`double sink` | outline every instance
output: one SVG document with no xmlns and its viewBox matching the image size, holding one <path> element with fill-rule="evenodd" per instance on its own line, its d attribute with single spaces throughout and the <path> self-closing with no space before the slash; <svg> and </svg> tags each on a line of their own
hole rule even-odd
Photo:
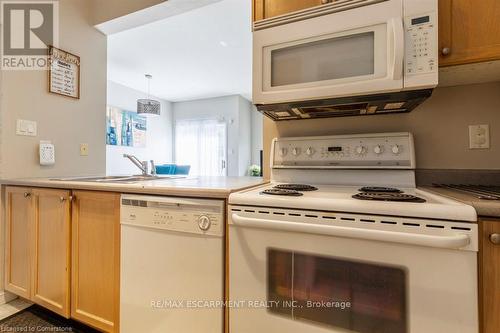
<svg viewBox="0 0 500 333">
<path fill-rule="evenodd" d="M 135 183 L 145 181 L 171 179 L 186 178 L 186 176 L 178 176 L 172 175 L 168 176 L 146 175 L 134 175 L 132 176 L 105 176 L 83 177 L 74 177 L 60 178 L 56 178 L 50 179 L 56 181 L 67 181 L 84 182 L 107 183 Z"/>
</svg>

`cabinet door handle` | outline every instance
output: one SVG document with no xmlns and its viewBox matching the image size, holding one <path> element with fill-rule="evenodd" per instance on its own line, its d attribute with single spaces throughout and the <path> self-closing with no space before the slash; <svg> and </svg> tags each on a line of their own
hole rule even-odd
<svg viewBox="0 0 500 333">
<path fill-rule="evenodd" d="M 443 48 L 442 48 L 441 52 L 443 56 L 446 56 L 450 54 L 451 53 L 451 49 L 449 47 L 445 47 Z"/>
<path fill-rule="evenodd" d="M 67 197 L 62 196 L 60 197 L 60 201 L 61 203 L 66 201 L 67 199 L 70 203 L 71 202 L 74 200 L 74 196 L 71 195 Z"/>
<path fill-rule="evenodd" d="M 30 198 L 32 194 L 31 192 L 25 192 L 24 195 L 25 198 Z"/>
<path fill-rule="evenodd" d="M 496 233 L 489 235 L 489 238 L 491 242 L 492 243 L 496 245 L 500 245 L 500 234 Z"/>
<path fill-rule="evenodd" d="M 334 1 L 332 0 L 321 0 L 322 5 L 323 4 L 326 4 Z"/>
</svg>

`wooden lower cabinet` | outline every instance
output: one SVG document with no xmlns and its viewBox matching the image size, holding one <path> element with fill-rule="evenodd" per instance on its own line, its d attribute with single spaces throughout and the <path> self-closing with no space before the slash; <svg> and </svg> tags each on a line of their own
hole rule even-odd
<svg viewBox="0 0 500 333">
<path fill-rule="evenodd" d="M 70 317 L 70 255 L 71 251 L 70 242 L 71 220 L 70 209 L 71 205 L 70 192 L 65 190 L 39 189 L 33 189 L 33 195 L 35 211 L 33 233 L 34 237 L 32 301 L 45 307 L 65 317 Z"/>
<path fill-rule="evenodd" d="M 496 333 L 500 332 L 500 220 L 495 220 L 483 219 L 480 223 L 480 251 L 479 255 L 480 289 L 480 300 L 481 330 L 482 333 Z"/>
<path fill-rule="evenodd" d="M 67 318 L 71 317 L 105 332 L 118 332 L 119 316 L 119 273 L 120 223 L 119 219 L 120 201 L 120 193 L 80 191 L 71 192 L 67 190 L 33 188 L 9 186 L 5 188 L 6 247 L 5 260 L 5 289 Z"/>
<path fill-rule="evenodd" d="M 70 313 L 69 301 L 70 265 L 70 192 L 66 190 L 40 189 L 34 189 L 19 187 L 7 187 L 6 195 L 6 289 L 11 292 L 34 302 L 68 318 Z"/>
<path fill-rule="evenodd" d="M 83 191 L 74 191 L 72 222 L 72 275 L 71 298 L 71 317 L 106 332 L 118 332 L 119 320 L 120 231 L 119 211 L 120 207 L 120 194 L 114 193 Z"/>
<path fill-rule="evenodd" d="M 32 258 L 31 243 L 31 236 L 33 220 L 33 200 L 30 188 L 14 187 L 7 187 L 5 193 L 5 214 L 6 222 L 5 226 L 6 230 L 5 267 L 5 289 L 15 294 L 27 299 L 31 299 L 31 264 Z"/>
</svg>

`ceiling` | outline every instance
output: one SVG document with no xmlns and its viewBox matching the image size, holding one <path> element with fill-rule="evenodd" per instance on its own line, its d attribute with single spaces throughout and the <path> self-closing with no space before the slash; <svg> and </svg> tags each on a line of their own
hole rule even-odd
<svg viewBox="0 0 500 333">
<path fill-rule="evenodd" d="M 180 101 L 239 94 L 250 100 L 251 92 L 252 53 L 251 17 L 251 0 L 223 0 L 218 2 L 142 26 L 108 36 L 108 79 L 140 91 L 147 91 L 145 73 L 152 74 L 151 94 L 169 101 Z"/>
</svg>

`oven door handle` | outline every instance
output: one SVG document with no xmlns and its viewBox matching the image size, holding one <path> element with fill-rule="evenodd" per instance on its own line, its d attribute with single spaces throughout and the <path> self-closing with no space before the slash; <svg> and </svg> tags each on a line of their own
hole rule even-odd
<svg viewBox="0 0 500 333">
<path fill-rule="evenodd" d="M 256 218 L 243 217 L 234 213 L 232 215 L 232 224 L 236 226 L 296 232 L 343 237 L 377 241 L 399 243 L 439 248 L 458 249 L 465 247 L 470 244 L 470 237 L 466 234 L 458 233 L 454 235 L 449 235 L 441 236 L 389 231 L 358 228 L 327 225 L 312 224 L 297 222 L 258 219 Z"/>
</svg>

